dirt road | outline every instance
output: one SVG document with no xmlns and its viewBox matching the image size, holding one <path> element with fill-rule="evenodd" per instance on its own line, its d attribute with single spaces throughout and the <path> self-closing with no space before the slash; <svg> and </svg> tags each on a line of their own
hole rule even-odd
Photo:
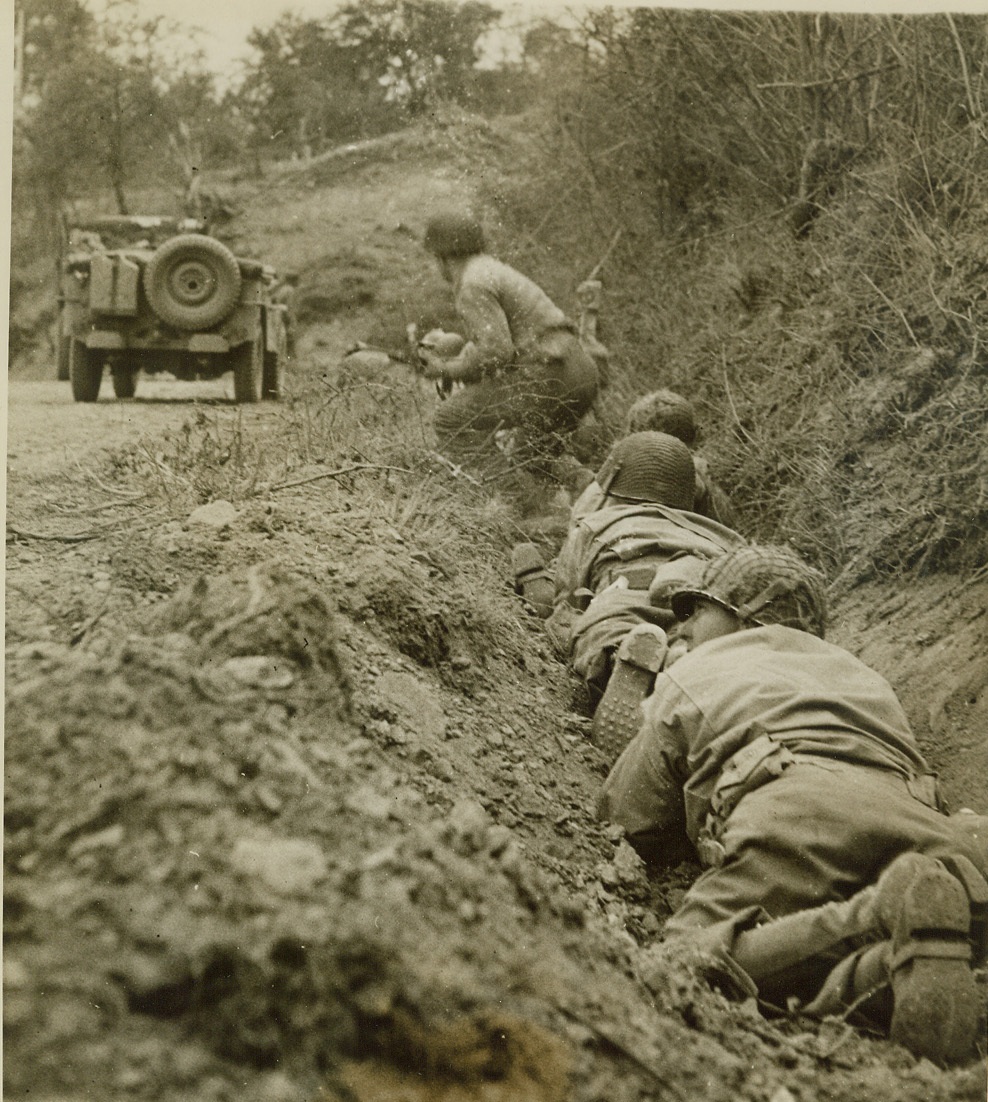
<svg viewBox="0 0 988 1102">
<path fill-rule="evenodd" d="M 134 454 L 157 455 L 167 434 L 180 435 L 182 427 L 205 415 L 216 433 L 228 436 L 239 426 L 261 426 L 277 416 L 276 402 L 247 407 L 233 404 L 231 379 L 185 384 L 165 375 L 140 379 L 137 399 L 116 401 L 107 378 L 101 400 L 93 404 L 74 402 L 67 382 L 11 380 L 8 387 L 6 518 L 7 525 L 6 594 L 8 642 L 34 638 L 78 640 L 96 625 L 131 615 L 136 607 L 152 601 L 178 577 L 172 566 L 144 565 L 142 584 L 121 586 L 111 564 L 115 554 L 101 537 L 130 530 L 166 532 L 170 517 L 142 491 L 106 481 L 114 472 L 123 473 L 134 464 Z"/>
<path fill-rule="evenodd" d="M 184 383 L 165 376 L 140 379 L 137 399 L 121 401 L 114 398 L 107 378 L 101 400 L 92 404 L 74 402 L 68 382 L 11 380 L 8 389 L 7 443 L 8 447 L 8 504 L 14 516 L 25 503 L 21 498 L 20 488 L 42 481 L 56 472 L 73 470 L 81 458 L 133 444 L 140 439 L 180 425 L 196 407 L 209 406 L 219 417 L 263 417 L 271 408 L 263 404 L 245 410 L 232 403 L 232 376 L 209 382 Z"/>
</svg>

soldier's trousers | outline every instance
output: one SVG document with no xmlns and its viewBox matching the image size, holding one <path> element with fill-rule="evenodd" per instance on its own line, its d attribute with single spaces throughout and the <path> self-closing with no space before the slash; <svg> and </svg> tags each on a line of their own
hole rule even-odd
<svg viewBox="0 0 988 1102">
<path fill-rule="evenodd" d="M 779 920 L 781 968 L 762 961 L 762 974 L 749 974 L 765 1000 L 784 1007 L 791 996 L 810 1003 L 833 970 L 845 959 L 888 935 L 879 929 L 861 933 L 852 900 L 870 890 L 884 868 L 903 852 L 919 852 L 941 859 L 961 854 L 973 863 L 982 876 L 988 876 L 988 820 L 980 816 L 948 816 L 913 797 L 904 778 L 890 771 L 820 758 L 818 763 L 796 762 L 778 777 L 743 797 L 728 818 L 719 839 L 724 851 L 723 864 L 707 869 L 690 888 L 678 910 L 665 925 L 666 938 L 686 938 L 692 946 L 733 956 L 747 930 L 771 931 L 773 920 Z M 965 829 L 964 820 L 970 818 L 979 829 Z"/>
</svg>

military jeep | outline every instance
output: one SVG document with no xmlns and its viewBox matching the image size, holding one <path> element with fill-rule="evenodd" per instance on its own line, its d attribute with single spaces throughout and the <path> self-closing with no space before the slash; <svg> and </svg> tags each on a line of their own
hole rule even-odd
<svg viewBox="0 0 988 1102">
<path fill-rule="evenodd" d="M 168 372 L 181 380 L 214 379 L 232 370 L 235 402 L 246 403 L 280 396 L 286 352 L 286 304 L 277 300 L 278 282 L 274 268 L 255 260 L 239 258 L 197 220 L 147 216 L 114 216 L 64 223 L 59 271 L 58 379 L 70 381 L 74 400 L 93 403 L 98 398 L 105 366 L 109 368 L 116 397 L 133 398 L 139 373 Z"/>
</svg>

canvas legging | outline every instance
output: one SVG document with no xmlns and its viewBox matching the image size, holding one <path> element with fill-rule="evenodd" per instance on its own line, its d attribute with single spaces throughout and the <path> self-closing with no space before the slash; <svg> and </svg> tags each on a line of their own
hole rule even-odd
<svg viewBox="0 0 988 1102">
<path fill-rule="evenodd" d="M 720 840 L 727 854 L 722 865 L 703 872 L 664 927 L 667 939 L 685 938 L 690 944 L 733 956 L 745 930 L 755 926 L 768 933 L 777 922 L 781 942 L 786 948 L 786 967 L 757 969 L 741 954 L 742 963 L 766 1000 L 784 1007 L 789 996 L 812 1000 L 834 967 L 862 947 L 861 931 L 854 927 L 859 892 L 867 894 L 883 869 L 899 854 L 914 850 L 935 857 L 962 854 L 984 875 L 988 875 L 988 850 L 983 839 L 964 829 L 962 816 L 948 816 L 915 799 L 900 776 L 882 769 L 821 759 L 817 764 L 794 764 L 778 778 L 744 796 L 728 818 Z M 794 939 L 802 945 L 802 951 L 791 952 Z"/>
</svg>

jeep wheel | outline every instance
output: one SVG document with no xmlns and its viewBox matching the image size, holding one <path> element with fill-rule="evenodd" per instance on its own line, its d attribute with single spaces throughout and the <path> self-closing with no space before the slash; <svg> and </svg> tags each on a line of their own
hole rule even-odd
<svg viewBox="0 0 988 1102">
<path fill-rule="evenodd" d="M 58 339 L 57 362 L 57 379 L 62 382 L 70 380 L 70 346 L 72 338 L 67 335 L 61 335 Z"/>
<path fill-rule="evenodd" d="M 80 402 L 95 402 L 98 398 L 103 372 L 103 362 L 99 353 L 89 349 L 83 342 L 75 338 L 70 338 L 69 357 L 69 367 L 71 387 L 74 400 Z"/>
<path fill-rule="evenodd" d="M 129 365 L 119 364 L 112 367 L 111 374 L 112 382 L 115 396 L 119 399 L 129 399 L 134 398 L 136 392 L 137 376 L 137 368 Z"/>
<path fill-rule="evenodd" d="M 265 351 L 264 356 L 262 396 L 266 399 L 277 400 L 281 397 L 283 388 L 284 370 L 283 361 L 278 352 Z"/>
<path fill-rule="evenodd" d="M 165 241 L 150 258 L 143 273 L 143 285 L 148 302 L 156 314 L 165 322 L 181 329 L 198 330 L 209 328 L 224 319 L 233 309 L 239 298 L 241 286 L 240 268 L 236 257 L 221 241 L 200 234 L 184 234 Z"/>
<path fill-rule="evenodd" d="M 233 362 L 234 388 L 234 398 L 237 403 L 253 403 L 259 401 L 262 395 L 262 384 L 264 364 L 264 351 L 262 341 L 259 337 L 233 349 L 230 354 Z"/>
</svg>

